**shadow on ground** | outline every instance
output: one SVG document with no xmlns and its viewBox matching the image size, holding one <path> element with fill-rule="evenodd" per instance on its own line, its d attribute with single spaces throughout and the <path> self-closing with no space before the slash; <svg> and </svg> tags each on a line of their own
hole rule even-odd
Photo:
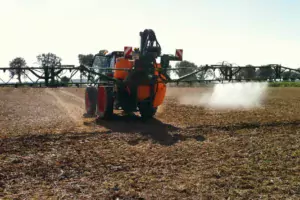
<svg viewBox="0 0 300 200">
<path fill-rule="evenodd" d="M 132 145 L 138 144 L 140 140 L 147 140 L 147 138 L 151 138 L 154 142 L 163 145 L 173 145 L 179 141 L 183 141 L 189 139 L 195 139 L 198 141 L 204 141 L 205 139 L 204 137 L 199 135 L 195 136 L 185 135 L 179 133 L 185 130 L 178 127 L 174 126 L 170 124 L 163 123 L 163 122 L 155 118 L 150 119 L 144 122 L 139 116 L 135 115 L 119 115 L 115 114 L 110 120 L 97 120 L 93 122 L 83 123 L 88 126 L 96 124 L 110 130 L 113 133 L 138 133 L 145 137 L 142 139 L 140 138 L 136 140 L 128 142 Z"/>
<path fill-rule="evenodd" d="M 184 128 L 179 128 L 169 124 L 166 124 L 155 118 L 146 122 L 142 122 L 138 116 L 121 116 L 115 115 L 111 121 L 98 121 L 97 124 L 105 127 L 110 130 L 105 131 L 85 132 L 75 132 L 41 134 L 41 133 L 16 136 L 12 137 L 0 138 L 0 154 L 9 152 L 12 153 L 26 150 L 43 149 L 47 151 L 47 149 L 51 150 L 54 146 L 58 146 L 62 144 L 67 145 L 72 145 L 77 143 L 82 140 L 85 140 L 89 138 L 101 136 L 99 139 L 109 139 L 111 133 L 125 133 L 123 134 L 139 133 L 144 137 L 137 137 L 128 141 L 128 145 L 135 145 L 142 141 L 152 140 L 154 143 L 158 143 L 162 145 L 172 145 L 180 141 L 184 141 L 190 139 L 194 139 L 200 142 L 206 140 L 203 136 L 219 130 L 228 131 L 235 131 L 243 129 L 253 129 L 267 127 L 273 128 L 278 127 L 293 126 L 297 127 L 300 126 L 300 121 L 280 122 L 258 123 L 244 123 L 225 125 L 204 125 L 192 126 Z M 84 124 L 87 126 L 95 126 L 95 121 Z"/>
<path fill-rule="evenodd" d="M 61 146 L 75 145 L 85 140 L 89 140 L 89 138 L 99 137 L 99 140 L 106 140 L 111 138 L 112 133 L 132 134 L 137 133 L 143 137 L 129 137 L 132 138 L 126 142 L 130 145 L 138 145 L 140 142 L 152 140 L 152 142 L 167 146 L 172 145 L 180 141 L 184 141 L 188 139 L 194 139 L 200 142 L 206 139 L 201 135 L 203 131 L 197 131 L 197 133 L 190 135 L 185 134 L 185 129 L 182 129 L 169 124 L 166 124 L 155 118 L 145 122 L 141 121 L 138 116 L 120 116 L 116 115 L 109 121 L 98 121 L 97 125 L 105 127 L 110 130 L 103 131 L 83 132 L 74 130 L 74 131 L 59 133 L 34 133 L 4 138 L 0 138 L 0 154 L 5 153 L 21 153 L 19 152 L 25 153 L 28 151 L 48 151 L 52 150 L 54 146 L 58 148 Z M 83 123 L 87 126 L 95 126 L 96 121 L 94 121 Z"/>
</svg>

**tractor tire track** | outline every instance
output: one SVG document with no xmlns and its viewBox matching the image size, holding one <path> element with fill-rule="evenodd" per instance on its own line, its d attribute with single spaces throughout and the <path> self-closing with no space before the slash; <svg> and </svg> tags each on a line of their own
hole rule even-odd
<svg viewBox="0 0 300 200">
<path fill-rule="evenodd" d="M 46 93 L 54 97 L 58 104 L 58 107 L 65 111 L 73 122 L 79 125 L 82 121 L 82 116 L 84 112 L 83 105 L 84 101 L 78 97 L 68 92 L 63 91 L 59 90 L 62 93 L 58 93 L 57 90 L 55 91 L 51 89 L 46 89 Z"/>
<path fill-rule="evenodd" d="M 37 133 L 53 133 L 62 132 L 72 127 L 73 121 L 69 116 L 58 104 L 55 97 L 46 93 L 45 89 L 33 88 L 5 88 L 0 90 L 0 128 L 0 137 L 7 135 L 11 136 L 16 135 L 23 135 Z"/>
<path fill-rule="evenodd" d="M 76 95 L 70 92 L 63 90 L 59 90 L 60 92 L 71 97 L 75 100 L 79 102 L 80 102 L 80 104 L 84 105 L 84 99 L 79 97 L 79 96 Z"/>
</svg>

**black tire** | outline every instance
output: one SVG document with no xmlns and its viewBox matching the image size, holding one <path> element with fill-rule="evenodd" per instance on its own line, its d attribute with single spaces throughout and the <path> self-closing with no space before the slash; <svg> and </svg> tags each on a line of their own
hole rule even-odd
<svg viewBox="0 0 300 200">
<path fill-rule="evenodd" d="M 90 86 L 86 88 L 85 93 L 85 102 L 86 114 L 89 116 L 94 116 L 96 111 L 97 101 L 97 91 L 96 87 Z"/>
<path fill-rule="evenodd" d="M 99 105 L 102 104 L 101 99 L 102 99 L 101 96 L 96 96 L 98 97 L 97 100 L 98 100 L 96 109 L 97 117 L 98 120 L 102 119 L 105 120 L 111 119 L 113 115 L 114 107 L 114 102 L 113 87 L 109 86 L 101 86 L 101 89 L 98 90 L 104 89 L 104 95 L 103 97 L 105 101 L 104 106 L 103 104 L 104 110 L 100 111 L 98 108 Z"/>
<path fill-rule="evenodd" d="M 139 106 L 139 110 L 141 117 L 143 120 L 147 120 L 153 118 L 157 111 L 157 107 L 153 107 L 149 102 L 141 102 Z"/>
</svg>

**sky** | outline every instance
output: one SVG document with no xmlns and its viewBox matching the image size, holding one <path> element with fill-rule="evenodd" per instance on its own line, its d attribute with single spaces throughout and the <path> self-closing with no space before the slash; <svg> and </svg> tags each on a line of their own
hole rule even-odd
<svg viewBox="0 0 300 200">
<path fill-rule="evenodd" d="M 186 0 L 167 0 L 115 0 L 111 1 L 93 0 L 0 0 L 0 67 L 8 67 L 9 61 L 18 56 L 24 57 L 29 66 L 34 66 L 37 54 L 52 52 L 62 58 L 62 64 L 78 65 L 78 54 L 97 53 L 100 49 L 115 50 L 123 50 L 124 46 L 139 47 L 139 32 L 145 29 L 153 29 L 162 47 L 162 53 L 174 54 L 176 49 L 183 49 L 183 59 L 193 62 L 198 65 L 213 64 L 225 61 L 239 65 L 246 65 L 281 64 L 288 67 L 295 68 L 300 67 L 300 60 L 298 55 L 300 51 L 300 1 L 294 0 Z"/>
</svg>

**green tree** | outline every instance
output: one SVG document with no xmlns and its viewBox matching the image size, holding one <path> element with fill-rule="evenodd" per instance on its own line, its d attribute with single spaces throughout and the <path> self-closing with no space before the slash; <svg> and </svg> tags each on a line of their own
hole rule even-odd
<svg viewBox="0 0 300 200">
<path fill-rule="evenodd" d="M 61 79 L 61 82 L 66 83 L 68 83 L 70 80 L 71 79 L 65 76 L 64 75 Z"/>
<path fill-rule="evenodd" d="M 264 67 L 259 69 L 256 74 L 259 79 L 271 79 L 275 77 L 275 75 L 274 77 L 275 73 L 272 67 L 270 66 L 266 66 Z"/>
<path fill-rule="evenodd" d="M 295 70 L 297 70 L 298 71 L 294 74 L 293 78 L 300 80 L 300 68 L 299 68 Z"/>
<path fill-rule="evenodd" d="M 236 77 L 239 79 L 255 79 L 256 75 L 256 69 L 251 65 L 246 65 L 244 69 L 243 67 L 237 74 Z"/>
<path fill-rule="evenodd" d="M 289 71 L 284 71 L 282 74 L 282 79 L 285 81 L 290 80 L 292 78 L 293 72 L 292 73 L 289 69 Z"/>
<path fill-rule="evenodd" d="M 64 83 L 62 84 L 67 85 L 69 82 L 70 80 L 71 79 L 65 76 L 64 75 L 61 79 L 61 83 Z"/>
<path fill-rule="evenodd" d="M 299 72 L 297 71 L 292 71 L 291 70 L 283 72 L 282 76 L 283 78 L 283 80 L 288 80 L 295 81 L 296 79 L 300 79 L 300 70 Z"/>
<path fill-rule="evenodd" d="M 15 58 L 11 61 L 10 61 L 9 65 L 11 69 L 9 70 L 10 72 L 11 79 L 12 78 L 16 75 L 19 82 L 19 83 L 23 83 L 21 82 L 21 78 L 22 74 L 24 76 L 26 75 L 26 71 L 27 70 L 21 69 L 26 67 L 26 62 L 24 58 L 20 57 L 17 57 Z"/>
<path fill-rule="evenodd" d="M 175 68 L 176 68 L 178 69 L 174 70 L 175 74 L 180 77 L 188 74 L 191 73 L 197 69 L 197 65 L 194 64 L 194 63 L 187 61 L 182 61 L 177 63 L 176 62 Z M 188 77 L 184 80 L 188 80 L 193 81 L 198 79 L 196 74 L 193 75 Z M 180 68 L 184 68 L 185 69 L 180 69 Z"/>
<path fill-rule="evenodd" d="M 79 54 L 78 57 L 80 66 L 81 65 L 83 65 L 87 67 L 92 67 L 93 63 L 93 61 L 94 55 L 92 54 L 83 55 L 85 54 Z"/>
<path fill-rule="evenodd" d="M 93 54 L 89 54 L 83 55 L 85 54 L 79 54 L 78 56 L 79 64 L 84 66 L 87 67 L 92 67 L 93 63 L 94 56 Z M 92 78 L 92 76 L 88 75 L 87 72 L 83 71 L 82 70 L 81 76 L 89 77 L 88 78 L 90 81 Z"/>
</svg>

